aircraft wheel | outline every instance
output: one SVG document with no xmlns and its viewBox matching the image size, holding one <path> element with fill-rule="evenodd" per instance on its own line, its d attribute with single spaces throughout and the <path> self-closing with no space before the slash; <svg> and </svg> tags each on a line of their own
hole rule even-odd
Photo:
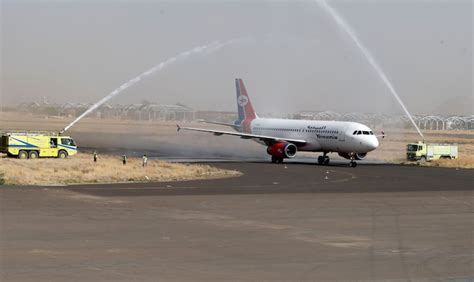
<svg viewBox="0 0 474 282">
<path fill-rule="evenodd" d="M 357 162 L 354 161 L 350 163 L 350 167 L 356 167 L 357 166 Z"/>
<path fill-rule="evenodd" d="M 325 157 L 324 160 L 323 164 L 326 165 L 328 165 L 330 161 L 329 157 Z"/>
<path fill-rule="evenodd" d="M 324 156 L 319 156 L 318 159 L 318 164 L 323 165 L 325 161 Z"/>
<path fill-rule="evenodd" d="M 280 157 L 281 158 L 278 158 L 277 162 L 281 164 L 282 163 L 283 163 L 284 158 Z"/>
</svg>

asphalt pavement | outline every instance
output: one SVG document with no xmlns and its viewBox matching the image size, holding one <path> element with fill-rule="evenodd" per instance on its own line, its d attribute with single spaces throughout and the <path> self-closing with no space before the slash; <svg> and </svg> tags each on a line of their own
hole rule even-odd
<svg viewBox="0 0 474 282">
<path fill-rule="evenodd" d="M 243 172 L 243 177 L 181 182 L 102 185 L 84 185 L 60 187 L 0 187 L 0 281 L 329 281 L 470 281 L 474 276 L 474 225 L 473 170 L 414 167 L 379 164 L 365 164 L 352 169 L 342 162 L 327 166 L 319 166 L 306 162 L 296 162 L 280 165 L 263 162 L 219 162 L 212 165 Z"/>
</svg>

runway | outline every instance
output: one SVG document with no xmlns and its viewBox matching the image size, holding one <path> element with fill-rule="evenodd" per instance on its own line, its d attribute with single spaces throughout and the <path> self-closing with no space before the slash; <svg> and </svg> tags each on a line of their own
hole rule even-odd
<svg viewBox="0 0 474 282">
<path fill-rule="evenodd" d="M 52 187 L 4 187 L 0 189 L 1 203 L 0 265 L 1 281 L 286 281 L 423 281 L 468 280 L 474 278 L 474 225 L 473 170 L 464 170 L 372 164 L 350 168 L 343 162 L 321 167 L 304 161 L 279 165 L 262 162 L 217 162 L 214 166 L 242 171 L 244 176 L 235 178 L 167 183 L 154 183 Z"/>
<path fill-rule="evenodd" d="M 472 191 L 473 170 L 463 170 L 406 166 L 369 164 L 363 163 L 356 168 L 350 168 L 346 161 L 336 161 L 328 166 L 320 166 L 304 161 L 286 163 L 282 165 L 269 163 L 265 161 L 256 161 L 243 163 L 230 161 L 214 163 L 210 162 L 205 163 L 221 168 L 238 170 L 244 175 L 237 178 L 169 183 L 152 183 L 134 184 L 69 186 L 68 190 L 100 196 L 132 196 L 175 195 L 250 194 L 301 193 L 331 193 L 394 192 L 437 191 Z"/>
</svg>

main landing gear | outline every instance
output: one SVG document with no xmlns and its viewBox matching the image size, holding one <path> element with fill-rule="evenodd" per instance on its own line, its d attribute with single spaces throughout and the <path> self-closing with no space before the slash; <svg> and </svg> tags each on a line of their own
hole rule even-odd
<svg viewBox="0 0 474 282">
<path fill-rule="evenodd" d="M 330 161 L 329 156 L 328 158 L 327 153 L 323 153 L 325 154 L 323 156 L 319 156 L 318 159 L 318 164 L 323 165 L 328 165 Z"/>
<path fill-rule="evenodd" d="M 281 163 L 279 164 L 283 163 L 283 159 L 285 158 L 281 157 L 272 156 L 271 158 L 271 162 L 274 163 Z"/>
</svg>

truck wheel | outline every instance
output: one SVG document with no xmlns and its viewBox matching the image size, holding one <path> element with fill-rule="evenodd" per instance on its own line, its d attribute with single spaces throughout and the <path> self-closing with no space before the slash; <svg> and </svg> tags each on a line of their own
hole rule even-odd
<svg viewBox="0 0 474 282">
<path fill-rule="evenodd" d="M 420 160 L 422 162 L 426 162 L 426 158 L 425 157 L 421 157 Z"/>
<path fill-rule="evenodd" d="M 28 152 L 23 150 L 21 150 L 18 155 L 18 158 L 21 159 L 27 159 L 28 157 Z"/>
<path fill-rule="evenodd" d="M 68 153 L 66 151 L 62 150 L 58 152 L 58 158 L 63 159 L 67 158 L 68 157 Z"/>
<path fill-rule="evenodd" d="M 29 154 L 29 158 L 32 159 L 37 159 L 39 156 L 37 151 L 30 151 Z"/>
</svg>

